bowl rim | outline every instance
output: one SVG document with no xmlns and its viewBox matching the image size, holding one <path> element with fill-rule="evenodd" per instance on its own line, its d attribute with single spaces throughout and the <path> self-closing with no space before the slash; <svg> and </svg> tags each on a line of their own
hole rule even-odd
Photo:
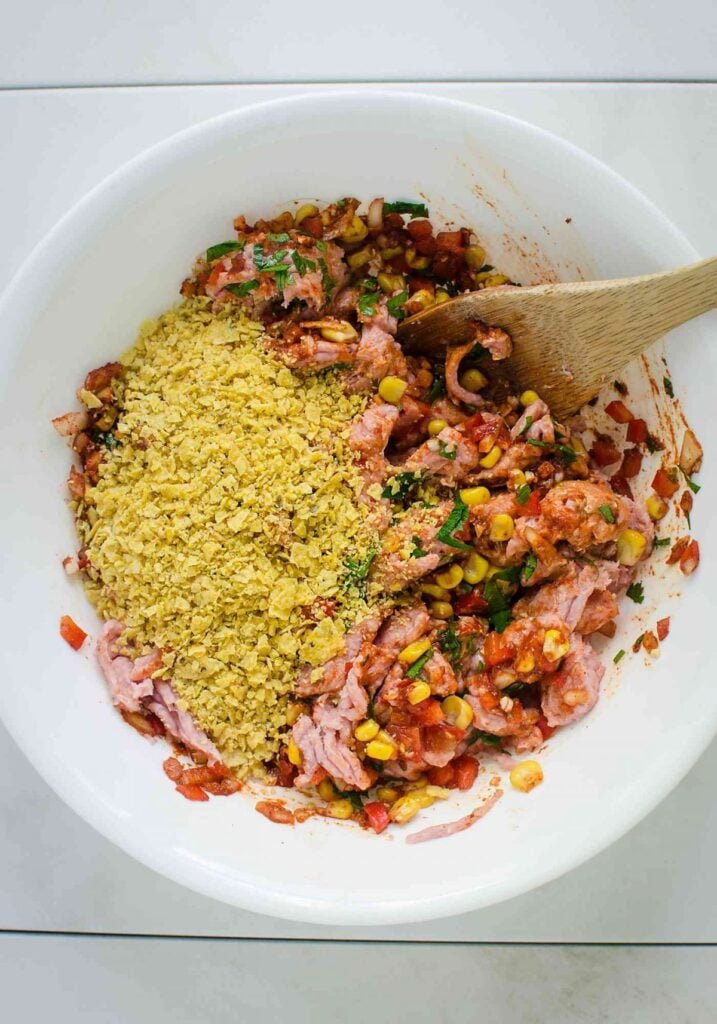
<svg viewBox="0 0 717 1024">
<path fill-rule="evenodd" d="M 16 744 L 52 790 L 74 811 L 101 834 L 145 866 L 197 892 L 250 911 L 298 921 L 334 926 L 381 925 L 416 922 L 459 914 L 508 900 L 545 884 L 589 860 L 630 830 L 673 790 L 699 758 L 714 736 L 715 724 L 708 714 L 695 724 L 691 744 L 668 750 L 655 768 L 650 789 L 644 789 L 639 800 L 617 802 L 609 824 L 596 835 L 584 836 L 547 866 L 537 864 L 516 884 L 515 879 L 506 880 L 481 891 L 464 887 L 461 891 L 411 899 L 347 905 L 270 889 L 194 863 L 170 846 L 148 843 L 87 790 L 78 787 L 72 774 L 30 728 L 4 706 L 0 691 L 2 719 Z M 588 152 L 557 135 L 521 119 L 470 102 L 423 93 L 398 90 L 352 88 L 308 91 L 300 94 L 263 101 L 211 117 L 162 139 L 116 168 L 75 203 L 38 242 L 14 274 L 0 298 L 0 321 L 26 318 L 28 292 L 38 289 L 42 264 L 49 259 L 56 243 L 67 233 L 69 237 L 109 201 L 115 188 L 140 177 L 143 169 L 175 158 L 176 150 L 190 152 L 192 147 L 227 125 L 252 126 L 299 108 L 314 108 L 318 114 L 346 103 L 413 105 L 418 108 L 449 109 L 468 118 L 477 117 L 513 127 L 525 135 L 546 141 L 570 153 L 572 161 L 591 168 L 629 195 L 633 203 L 672 237 L 677 258 L 696 260 L 700 254 L 661 210 L 625 178 Z M 0 351 L 0 366 L 20 342 L 20 336 L 8 338 Z"/>
</svg>

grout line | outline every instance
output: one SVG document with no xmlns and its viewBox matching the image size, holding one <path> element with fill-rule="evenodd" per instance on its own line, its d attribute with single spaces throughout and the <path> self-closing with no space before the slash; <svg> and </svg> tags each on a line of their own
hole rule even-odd
<svg viewBox="0 0 717 1024">
<path fill-rule="evenodd" d="M 156 933 L 102 932 L 42 929 L 0 928 L 0 937 L 22 937 L 142 940 L 158 940 L 174 942 L 192 941 L 211 942 L 314 944 L 382 945 L 467 946 L 521 947 L 544 946 L 560 948 L 686 948 L 717 948 L 717 942 L 661 942 L 657 941 L 635 942 L 619 942 L 580 941 L 576 942 L 517 940 L 473 940 L 355 939 L 300 937 L 203 935 L 199 934 L 177 935 Z"/>
</svg>

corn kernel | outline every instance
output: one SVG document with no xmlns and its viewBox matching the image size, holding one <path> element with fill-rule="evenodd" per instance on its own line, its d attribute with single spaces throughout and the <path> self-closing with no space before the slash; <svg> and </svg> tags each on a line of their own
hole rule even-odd
<svg viewBox="0 0 717 1024">
<path fill-rule="evenodd" d="M 339 343 L 349 341 L 358 337 L 357 331 L 348 321 L 338 321 L 335 325 L 321 328 L 320 333 L 323 338 L 330 341 Z"/>
<path fill-rule="evenodd" d="M 292 738 L 287 745 L 287 755 L 289 762 L 295 766 L 300 766 L 302 763 L 302 755 L 300 750 Z"/>
<path fill-rule="evenodd" d="M 392 759 L 395 755 L 396 751 L 396 747 L 392 739 L 384 730 L 380 730 L 375 739 L 371 740 L 366 747 L 366 752 L 367 756 L 373 759 L 384 761 Z"/>
<path fill-rule="evenodd" d="M 460 375 L 459 382 L 462 387 L 473 393 L 477 392 L 487 385 L 488 379 L 478 368 L 470 368 Z"/>
<path fill-rule="evenodd" d="M 510 472 L 509 481 L 511 487 L 516 490 L 521 487 L 527 485 L 527 479 L 525 474 L 521 469 L 517 469 Z"/>
<path fill-rule="evenodd" d="M 474 714 L 473 710 L 468 702 L 454 694 L 449 696 L 444 699 L 441 706 L 446 717 L 450 723 L 460 729 L 465 730 L 470 726 L 474 718 Z"/>
<path fill-rule="evenodd" d="M 555 662 L 566 656 L 570 649 L 570 644 L 568 640 L 563 638 L 560 631 L 556 629 L 547 629 L 545 635 L 543 645 L 543 654 L 549 660 Z"/>
<path fill-rule="evenodd" d="M 645 536 L 638 531 L 628 528 L 618 537 L 617 544 L 617 559 L 620 564 L 627 566 L 633 566 L 638 562 L 644 553 L 647 541 Z"/>
<path fill-rule="evenodd" d="M 391 804 L 400 796 L 400 791 L 394 787 L 386 786 L 379 786 L 376 791 L 376 795 L 377 799 L 385 803 Z"/>
<path fill-rule="evenodd" d="M 576 435 L 569 440 L 570 445 L 577 454 L 583 456 L 587 456 L 587 451 L 584 445 L 580 439 Z"/>
<path fill-rule="evenodd" d="M 431 806 L 435 799 L 422 790 L 411 792 L 400 798 L 393 804 L 389 812 L 390 819 L 398 824 L 404 824 L 410 820 L 422 809 Z"/>
<path fill-rule="evenodd" d="M 428 308 L 434 305 L 434 295 L 427 289 L 419 289 L 410 296 L 409 303 L 409 308 L 412 314 Z"/>
<path fill-rule="evenodd" d="M 92 410 L 101 408 L 103 404 L 101 399 L 97 397 L 94 393 L 84 388 L 82 388 L 77 391 L 77 396 L 79 399 L 87 408 Z"/>
<path fill-rule="evenodd" d="M 499 566 L 489 563 L 485 576 L 486 579 L 490 579 L 494 577 L 498 573 L 502 570 Z"/>
<path fill-rule="evenodd" d="M 413 781 L 409 783 L 409 788 L 412 790 L 417 790 L 424 789 L 428 786 L 428 781 L 425 775 L 419 775 Z"/>
<path fill-rule="evenodd" d="M 378 390 L 380 396 L 385 401 L 395 405 L 399 404 L 407 388 L 407 382 L 395 376 L 386 376 L 380 382 Z"/>
<path fill-rule="evenodd" d="M 446 570 L 436 576 L 436 582 L 442 587 L 448 590 L 453 589 L 459 585 L 463 579 L 464 574 L 462 569 L 458 564 L 453 564 Z"/>
<path fill-rule="evenodd" d="M 429 596 L 434 598 L 438 601 L 450 601 L 450 592 L 437 585 L 426 583 L 421 585 L 421 591 Z"/>
<path fill-rule="evenodd" d="M 493 468 L 502 456 L 502 451 L 500 447 L 495 444 L 490 450 L 480 461 L 480 465 L 484 468 Z"/>
<path fill-rule="evenodd" d="M 422 702 L 431 696 L 431 690 L 429 684 L 422 682 L 418 682 L 412 686 L 408 693 L 407 698 L 411 705 L 416 705 Z"/>
<path fill-rule="evenodd" d="M 427 256 L 418 255 L 414 247 L 412 246 L 407 246 L 405 253 L 405 257 L 407 265 L 415 270 L 424 270 L 428 268 L 430 260 Z"/>
<path fill-rule="evenodd" d="M 463 568 L 464 580 L 468 583 L 472 585 L 479 583 L 486 577 L 490 564 L 484 557 L 473 551 L 469 556 Z"/>
<path fill-rule="evenodd" d="M 484 486 L 479 486 L 475 487 L 461 489 L 459 493 L 462 501 L 470 507 L 486 503 L 490 498 L 490 491 Z"/>
<path fill-rule="evenodd" d="M 363 266 L 364 266 L 370 261 L 372 253 L 370 247 L 365 247 L 361 249 L 349 254 L 346 258 L 349 266 L 353 269 L 358 269 Z"/>
<path fill-rule="evenodd" d="M 448 788 L 431 785 L 427 785 L 424 792 L 435 799 L 445 799 L 450 798 L 451 792 Z"/>
<path fill-rule="evenodd" d="M 318 214 L 318 207 L 312 204 L 303 204 L 296 212 L 294 216 L 294 223 L 297 228 L 299 227 L 303 220 Z"/>
<path fill-rule="evenodd" d="M 450 603 L 443 601 L 435 601 L 431 603 L 431 613 L 435 618 L 442 619 L 447 619 L 453 616 L 453 609 Z"/>
<path fill-rule="evenodd" d="M 332 800 L 336 795 L 336 791 L 334 786 L 330 779 L 326 778 L 319 783 L 317 788 L 320 797 L 327 802 Z"/>
<path fill-rule="evenodd" d="M 668 505 L 663 499 L 656 495 L 651 495 L 646 502 L 647 511 L 650 519 L 656 522 L 662 519 L 667 513 L 668 509 Z"/>
<path fill-rule="evenodd" d="M 377 275 L 377 281 L 382 291 L 386 294 L 391 294 L 395 292 L 404 290 L 405 282 L 403 275 L 397 274 L 390 274 L 382 272 Z"/>
<path fill-rule="evenodd" d="M 431 641 L 427 638 L 423 638 L 408 645 L 398 653 L 398 660 L 405 664 L 411 665 L 416 661 L 431 648 Z"/>
<path fill-rule="evenodd" d="M 486 278 L 482 278 L 482 283 L 485 288 L 495 287 L 509 283 L 509 279 L 506 275 L 490 273 Z"/>
<path fill-rule="evenodd" d="M 464 258 L 466 263 L 471 270 L 477 271 L 485 265 L 486 257 L 486 253 L 482 246 L 474 244 L 467 247 L 464 254 Z"/>
<path fill-rule="evenodd" d="M 527 675 L 533 671 L 535 667 L 535 658 L 531 652 L 526 652 L 518 658 L 515 663 L 515 670 L 521 675 Z"/>
<path fill-rule="evenodd" d="M 513 519 L 508 513 L 499 513 L 492 517 L 489 532 L 490 539 L 495 542 L 501 542 L 509 540 L 513 535 L 515 528 L 515 524 Z"/>
<path fill-rule="evenodd" d="M 539 400 L 539 395 L 533 390 L 525 390 L 519 397 L 520 404 L 524 407 L 527 407 L 535 402 Z"/>
<path fill-rule="evenodd" d="M 514 788 L 522 792 L 528 792 L 534 788 L 542 782 L 544 777 L 542 769 L 539 763 L 534 760 L 526 760 L 515 766 L 510 773 L 510 781 Z"/>
<path fill-rule="evenodd" d="M 441 432 L 449 424 L 443 419 L 437 418 L 429 421 L 427 427 L 428 432 L 430 436 L 435 436 Z"/>
<path fill-rule="evenodd" d="M 331 817 L 342 820 L 346 820 L 352 817 L 354 812 L 353 806 L 350 800 L 344 798 L 331 801 L 328 806 L 328 812 Z"/>
<path fill-rule="evenodd" d="M 288 706 L 286 714 L 286 721 L 288 725 L 293 725 L 304 712 L 307 709 L 301 703 L 296 703 Z"/>
<path fill-rule="evenodd" d="M 361 742 L 368 742 L 376 737 L 380 728 L 379 723 L 372 719 L 367 719 L 360 723 L 354 730 L 354 736 Z"/>
<path fill-rule="evenodd" d="M 403 248 L 400 246 L 395 246 L 391 247 L 386 247 L 381 249 L 381 255 L 384 260 L 390 260 L 401 254 L 403 252 Z"/>
<path fill-rule="evenodd" d="M 354 214 L 351 222 L 346 230 L 341 237 L 346 244 L 356 244 L 364 240 L 368 233 L 368 227 L 358 215 Z"/>
<path fill-rule="evenodd" d="M 440 289 L 436 289 L 435 296 L 435 304 L 442 304 L 450 300 L 451 297 L 448 292 L 443 289 L 438 288 Z"/>
</svg>

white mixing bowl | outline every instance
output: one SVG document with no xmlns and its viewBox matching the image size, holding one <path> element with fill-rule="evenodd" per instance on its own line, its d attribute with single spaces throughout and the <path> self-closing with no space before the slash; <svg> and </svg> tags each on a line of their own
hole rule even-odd
<svg viewBox="0 0 717 1024">
<path fill-rule="evenodd" d="M 710 324 L 703 320 L 671 336 L 674 385 L 708 451 L 695 513 L 703 563 L 676 604 L 659 579 L 648 588 L 673 625 L 660 659 L 648 668 L 642 655 L 624 658 L 619 685 L 607 681 L 607 695 L 581 724 L 558 733 L 541 756 L 546 782 L 528 796 L 511 790 L 481 823 L 450 839 L 411 847 L 397 829 L 380 837 L 344 824 L 315 820 L 291 829 L 271 824 L 243 796 L 194 805 L 178 797 L 160 769 L 167 748 L 141 739 L 112 709 L 93 657 L 74 653 L 58 636 L 58 618 L 66 612 L 96 635 L 98 625 L 79 585 L 64 576 L 60 559 L 75 548 L 70 516 L 63 504 L 69 452 L 50 427 L 50 418 L 73 406 L 73 393 L 86 370 L 114 357 L 131 343 L 140 322 L 172 304 L 195 254 L 230 234 L 232 217 L 278 212 L 293 198 L 427 197 L 434 217 L 475 226 L 492 262 L 523 283 L 578 275 L 608 277 L 653 271 L 693 260 L 697 254 L 671 224 L 633 188 L 597 161 L 554 136 L 489 110 L 413 94 L 333 92 L 283 100 L 227 114 L 176 135 L 120 169 L 79 203 L 47 236 L 15 278 L 0 303 L 1 431 L 0 474 L 5 498 L 1 612 L 3 634 L 0 714 L 19 746 L 56 792 L 93 826 L 147 866 L 191 888 L 250 910 L 312 922 L 373 925 L 449 915 L 498 902 L 555 878 L 605 847 L 643 817 L 683 776 L 713 736 L 717 722 L 716 652 L 709 638 L 715 619 L 715 532 L 698 531 L 715 499 L 709 428 L 717 391 L 717 347 L 707 345 Z M 469 793 L 426 814 L 419 823 L 456 818 L 477 802 Z M 618 645 L 627 647 L 640 630 L 634 605 L 624 612 Z"/>
</svg>

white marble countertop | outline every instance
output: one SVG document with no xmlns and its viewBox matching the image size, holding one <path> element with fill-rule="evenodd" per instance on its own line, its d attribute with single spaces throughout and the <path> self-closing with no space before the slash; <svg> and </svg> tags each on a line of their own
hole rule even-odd
<svg viewBox="0 0 717 1024">
<path fill-rule="evenodd" d="M 605 949 L 591 961 L 579 951 L 562 949 L 558 975 L 548 978 L 547 950 L 530 949 L 526 980 L 535 979 L 531 1000 L 544 1000 L 539 1016 L 497 985 L 516 968 L 512 948 L 486 947 L 478 960 L 460 946 L 449 961 L 433 943 L 708 943 L 717 941 L 717 805 L 714 799 L 717 745 L 713 745 L 675 792 L 631 833 L 583 867 L 541 889 L 500 906 L 450 920 L 385 929 L 338 930 L 284 922 L 245 913 L 188 892 L 130 860 L 72 814 L 41 781 L 0 726 L 0 932 L 110 933 L 116 936 L 195 936 L 197 941 L 162 945 L 158 940 L 76 939 L 0 936 L 0 988 L 35 1009 L 21 1020 L 44 1020 L 62 989 L 61 974 L 91 963 L 93 984 L 107 986 L 110 1010 L 93 1015 L 81 1000 L 70 1001 L 75 1021 L 143 1020 L 136 1007 L 152 1008 L 156 992 L 145 1002 L 152 970 L 168 984 L 178 970 L 203 975 L 210 959 L 219 991 L 243 964 L 242 977 L 253 979 L 278 958 L 275 993 L 301 991 L 301 972 L 322 957 L 340 973 L 351 943 L 316 947 L 305 939 L 411 940 L 427 944 L 425 956 L 415 946 L 403 947 L 400 959 L 420 1007 L 415 1020 L 447 1020 L 429 983 L 421 980 L 424 959 L 446 978 L 464 971 L 467 997 L 489 997 L 508 1021 L 656 1020 L 641 995 L 657 983 L 664 1021 L 708 1021 L 715 1000 L 712 952 L 663 950 L 651 958 L 634 949 L 621 960 Z M 304 87 L 246 86 L 25 90 L 0 91 L 0 135 L 6 142 L 0 176 L 0 280 L 4 280 L 65 209 L 119 163 L 171 133 L 215 113 Z M 535 122 L 579 144 L 625 175 L 672 218 L 705 256 L 717 249 L 713 183 L 717 180 L 717 85 L 503 84 L 407 85 L 480 103 Z M 173 1005 L 173 1021 L 204 1019 L 229 1020 L 213 994 L 198 984 L 181 1010 Z M 280 1006 L 246 984 L 232 1019 L 245 1020 L 253 1009 Z M 388 982 L 384 945 L 361 948 L 361 968 Z M 615 1011 L 605 1010 L 594 991 L 597 966 L 609 976 Z M 28 956 L 52 965 L 46 985 L 33 992 Z M 252 945 L 226 946 L 221 938 L 256 938 Z M 328 1007 L 337 982 L 327 974 L 324 995 Z M 343 989 L 350 995 L 356 986 L 353 975 Z M 267 944 L 260 940 L 295 940 L 293 944 Z M 117 970 L 128 983 L 117 991 Z M 399 1001 L 385 1003 L 400 1017 Z"/>
</svg>

